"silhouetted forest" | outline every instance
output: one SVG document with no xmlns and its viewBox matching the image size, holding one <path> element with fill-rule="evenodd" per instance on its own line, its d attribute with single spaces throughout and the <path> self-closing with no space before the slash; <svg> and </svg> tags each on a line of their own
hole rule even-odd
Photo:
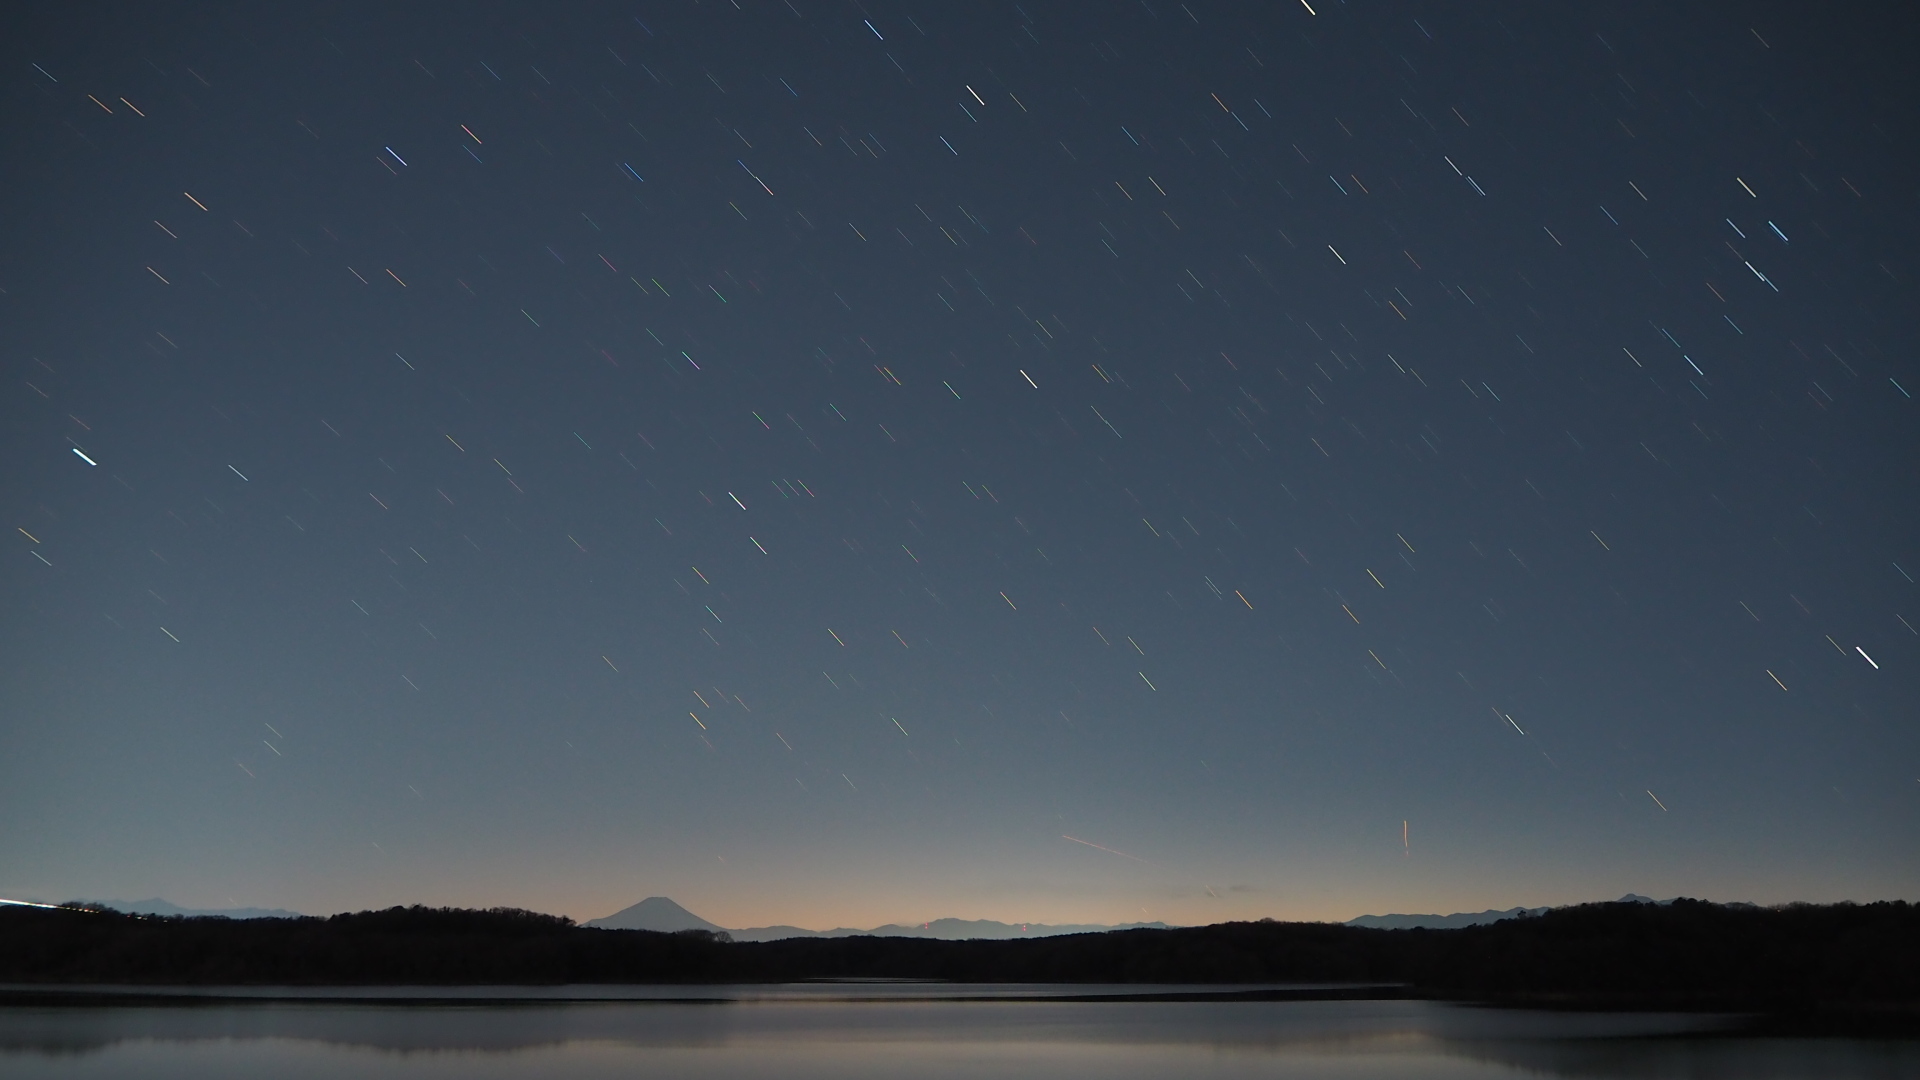
<svg viewBox="0 0 1920 1080">
<path fill-rule="evenodd" d="M 1391 994 L 1590 1007 L 1751 1008 L 1781 1011 L 1872 1007 L 1913 1014 L 1920 1003 L 1920 907 L 1901 902 L 1759 909 L 1680 900 L 1664 906 L 1628 903 L 1591 904 L 1459 930 L 1390 930 L 1267 921 L 998 941 L 858 937 L 739 943 L 695 930 L 675 934 L 580 928 L 567 919 L 523 911 L 404 908 L 299 919 L 154 918 L 79 909 L 0 908 L 0 982 L 233 985 L 393 985 L 777 982 L 869 978 L 1028 983 L 1254 983 L 1329 982 L 1402 984 Z"/>
</svg>

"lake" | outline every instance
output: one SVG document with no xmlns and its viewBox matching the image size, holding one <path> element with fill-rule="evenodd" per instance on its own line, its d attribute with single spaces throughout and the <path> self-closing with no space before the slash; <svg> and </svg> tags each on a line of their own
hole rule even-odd
<svg viewBox="0 0 1920 1080">
<path fill-rule="evenodd" d="M 1245 1077 L 1432 1078 L 1436 1080 L 1525 1076 L 1707 1078 L 1909 1078 L 1920 1076 L 1920 1041 L 1748 1037 L 1731 1033 L 1736 1018 L 1664 1013 L 1613 1014 L 1524 1011 L 1401 1000 L 1180 1000 L 1220 992 L 1218 987 L 961 986 L 916 984 L 812 984 L 780 987 L 620 987 L 267 990 L 231 988 L 108 1004 L 0 1004 L 0 1077 L 117 1078 L 473 1078 L 836 1078 L 1209 1078 Z"/>
</svg>

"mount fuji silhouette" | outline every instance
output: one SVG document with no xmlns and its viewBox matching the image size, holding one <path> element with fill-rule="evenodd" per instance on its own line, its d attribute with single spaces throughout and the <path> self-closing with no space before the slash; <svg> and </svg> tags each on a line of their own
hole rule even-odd
<svg viewBox="0 0 1920 1080">
<path fill-rule="evenodd" d="M 718 933 L 728 932 L 724 928 L 700 918 L 667 897 L 653 896 L 606 917 L 588 921 L 585 926 L 606 929 L 628 929 L 671 933 L 689 930 L 696 930 Z"/>
<path fill-rule="evenodd" d="M 931 938 L 946 940 L 992 939 L 997 940 L 1104 932 L 1109 930 L 1143 928 L 1165 929 L 1168 925 L 1157 921 L 1122 925 L 1076 925 L 1011 924 L 988 920 L 939 919 L 912 925 L 890 924 L 870 929 L 838 928 L 822 931 L 784 925 L 729 930 L 703 919 L 668 898 L 653 896 L 604 918 L 589 920 L 584 926 L 603 929 L 629 929 L 671 933 L 692 930 L 728 934 L 734 941 L 765 941 L 804 937 L 832 938 L 862 936 Z"/>
</svg>

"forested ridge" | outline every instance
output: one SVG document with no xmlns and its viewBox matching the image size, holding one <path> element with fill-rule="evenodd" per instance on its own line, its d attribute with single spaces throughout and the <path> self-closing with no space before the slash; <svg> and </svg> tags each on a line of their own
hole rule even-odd
<svg viewBox="0 0 1920 1080">
<path fill-rule="evenodd" d="M 737 943 L 713 934 L 588 929 L 564 918 L 511 909 L 480 910 L 410 907 L 297 919 L 158 918 L 87 909 L 0 908 L 0 982 L 24 984 L 249 985 L 542 985 L 612 983 L 748 983 L 835 979 L 921 979 L 960 982 L 1138 984 L 1393 983 L 1410 996 L 1628 1007 L 1743 1008 L 1897 1007 L 1910 1011 L 1920 1000 L 1920 908 L 1903 902 L 1762 909 L 1679 900 L 1667 905 L 1595 903 L 1458 930 L 1381 930 L 1320 923 L 1248 922 L 999 941 L 861 937 Z"/>
</svg>

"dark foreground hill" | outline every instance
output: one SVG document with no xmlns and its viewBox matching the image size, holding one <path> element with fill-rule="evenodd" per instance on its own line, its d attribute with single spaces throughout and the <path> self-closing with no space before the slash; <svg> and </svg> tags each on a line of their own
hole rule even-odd
<svg viewBox="0 0 1920 1080">
<path fill-rule="evenodd" d="M 514 910 L 400 908 L 319 918 L 276 919 L 156 918 L 84 910 L 0 909 L 0 984 L 395 985 L 785 982 L 820 979 L 924 979 L 956 982 L 1155 983 L 1247 984 L 1296 982 L 1401 984 L 1406 995 L 1596 1007 L 1746 1008 L 1782 1011 L 1870 1008 L 1913 1015 L 1920 1002 L 1920 907 L 1901 902 L 1756 909 L 1681 900 L 1670 905 L 1592 904 L 1462 929 L 1381 930 L 1332 924 L 1260 922 L 1017 940 L 967 941 L 866 937 L 735 943 L 699 930 L 674 934 L 582 928 L 567 919 Z"/>
</svg>

